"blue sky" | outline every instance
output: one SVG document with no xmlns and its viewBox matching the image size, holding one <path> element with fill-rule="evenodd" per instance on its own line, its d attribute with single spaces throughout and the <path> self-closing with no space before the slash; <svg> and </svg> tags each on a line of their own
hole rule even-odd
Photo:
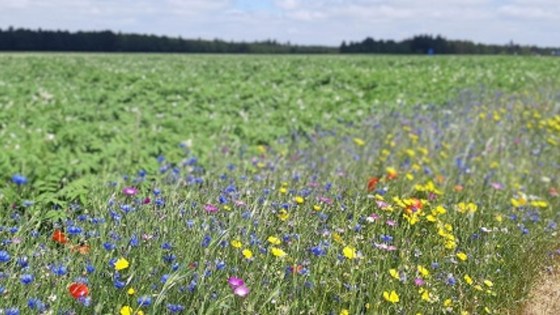
<svg viewBox="0 0 560 315">
<path fill-rule="evenodd" d="M 252 41 L 270 39 L 301 44 L 339 45 L 343 40 L 357 41 L 369 36 L 379 39 L 403 39 L 419 33 L 440 34 L 451 39 L 466 39 L 486 43 L 504 44 L 512 40 L 517 43 L 560 47 L 560 0 L 373 0 L 0 0 L 0 28 L 17 27 L 72 30 L 106 30 L 199 38 Z"/>
</svg>

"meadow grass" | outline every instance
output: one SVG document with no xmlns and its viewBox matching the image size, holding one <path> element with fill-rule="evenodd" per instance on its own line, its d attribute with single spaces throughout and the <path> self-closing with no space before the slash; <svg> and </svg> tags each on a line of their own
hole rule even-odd
<svg viewBox="0 0 560 315">
<path fill-rule="evenodd" d="M 63 314 L 414 314 L 502 314 L 518 311 L 537 275 L 548 268 L 557 254 L 560 118 L 559 96 L 556 89 L 518 93 L 464 92 L 446 104 L 409 106 L 407 110 L 379 109 L 361 117 L 320 128 L 315 126 L 302 132 L 282 133 L 260 145 L 244 140 L 231 141 L 227 136 L 207 144 L 204 160 L 199 157 L 198 142 L 177 144 L 166 154 L 137 153 L 150 162 L 116 167 L 88 176 L 81 174 L 73 182 L 81 189 L 74 199 L 61 204 L 46 202 L 38 192 L 36 182 L 42 180 L 29 167 L 20 169 L 2 188 L 2 214 L 0 218 L 0 311 L 4 314 L 50 313 Z M 36 166 L 36 157 L 23 157 L 21 163 Z M 253 125 L 255 132 L 271 126 Z M 60 151 L 73 147 L 60 142 Z M 39 143 L 32 135 L 25 139 Z"/>
<path fill-rule="evenodd" d="M 160 171 L 114 178 L 88 191 L 86 202 L 59 209 L 68 219 L 50 224 L 38 220 L 39 212 L 33 205 L 6 207 L 1 226 L 2 239 L 0 291 L 4 314 L 51 312 L 88 314 L 171 313 L 202 314 L 232 313 L 271 314 L 360 314 L 504 313 L 515 309 L 523 301 L 533 277 L 541 271 L 556 244 L 558 197 L 558 140 L 560 121 L 556 100 L 539 100 L 502 96 L 482 105 L 469 97 L 446 107 L 415 108 L 407 113 L 388 112 L 369 117 L 364 122 L 338 130 L 322 130 L 304 139 L 283 139 L 249 153 L 236 146 L 217 147 L 207 165 L 201 165 L 186 147 L 184 158 L 177 161 L 159 158 Z M 87 284 L 88 294 L 76 299 L 69 291 L 71 283 Z M 235 285 L 227 285 L 231 276 L 241 278 L 248 293 L 235 291 Z M 26 184 L 16 178 L 12 184 L 22 196 L 31 193 Z"/>
</svg>

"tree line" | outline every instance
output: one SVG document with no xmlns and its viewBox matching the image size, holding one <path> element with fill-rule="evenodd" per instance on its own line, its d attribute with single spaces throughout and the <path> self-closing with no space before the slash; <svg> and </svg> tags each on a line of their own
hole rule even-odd
<svg viewBox="0 0 560 315">
<path fill-rule="evenodd" d="M 343 42 L 340 48 L 340 53 L 369 53 L 392 54 L 514 54 L 527 55 L 531 54 L 550 55 L 560 55 L 560 48 L 546 48 L 534 46 L 524 46 L 510 42 L 504 45 L 494 45 L 475 43 L 471 41 L 461 40 L 448 40 L 439 35 L 438 36 L 426 35 L 418 35 L 402 41 L 386 40 L 376 40 L 369 37 L 360 42 Z"/>
<path fill-rule="evenodd" d="M 82 31 L 76 32 L 43 30 L 17 29 L 11 27 L 4 30 L 0 29 L 0 51 L 49 51 L 72 52 L 139 52 L 198 53 L 246 53 L 269 54 L 288 54 L 292 53 L 303 54 L 343 53 L 378 54 L 537 54 L 546 55 L 555 54 L 560 55 L 560 49 L 518 45 L 511 42 L 505 45 L 494 45 L 480 44 L 469 41 L 448 40 L 440 36 L 424 35 L 419 35 L 401 41 L 387 40 L 376 40 L 369 37 L 360 42 L 344 42 L 338 47 L 295 45 L 288 43 L 280 43 L 274 40 L 247 42 L 230 42 L 221 40 L 187 39 L 176 37 L 136 34 L 115 33 L 111 31 Z"/>
</svg>

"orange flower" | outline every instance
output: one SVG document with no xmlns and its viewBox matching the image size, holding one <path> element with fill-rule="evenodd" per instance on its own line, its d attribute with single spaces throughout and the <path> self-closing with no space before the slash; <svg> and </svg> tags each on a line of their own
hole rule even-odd
<svg viewBox="0 0 560 315">
<path fill-rule="evenodd" d="M 65 244 L 68 242 L 68 238 L 66 236 L 62 231 L 57 229 L 58 230 L 55 230 L 52 236 L 52 240 L 60 244 Z"/>
<path fill-rule="evenodd" d="M 367 185 L 367 191 L 370 192 L 375 190 L 376 188 L 376 186 L 379 181 L 380 180 L 376 177 L 373 177 L 369 179 Z"/>
<path fill-rule="evenodd" d="M 462 191 L 464 187 L 461 185 L 455 185 L 454 187 L 454 191 L 456 192 L 460 192 Z"/>
<path fill-rule="evenodd" d="M 89 254 L 90 250 L 90 246 L 86 244 L 79 244 L 81 245 L 76 245 L 71 247 L 71 252 L 75 252 L 81 254 L 81 255 L 85 255 Z"/>
</svg>

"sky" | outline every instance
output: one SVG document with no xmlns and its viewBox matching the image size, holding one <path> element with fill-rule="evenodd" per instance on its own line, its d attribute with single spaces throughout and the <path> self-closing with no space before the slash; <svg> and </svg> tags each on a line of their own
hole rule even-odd
<svg viewBox="0 0 560 315">
<path fill-rule="evenodd" d="M 0 0 L 0 28 L 17 27 L 51 30 L 104 30 L 195 38 L 246 41 L 273 39 L 283 42 L 337 46 L 343 41 L 360 41 L 367 37 L 401 40 L 417 34 L 439 34 L 449 39 L 464 39 L 482 43 L 505 44 L 512 40 L 517 44 L 560 47 L 560 0 L 309 0 Z"/>
</svg>

